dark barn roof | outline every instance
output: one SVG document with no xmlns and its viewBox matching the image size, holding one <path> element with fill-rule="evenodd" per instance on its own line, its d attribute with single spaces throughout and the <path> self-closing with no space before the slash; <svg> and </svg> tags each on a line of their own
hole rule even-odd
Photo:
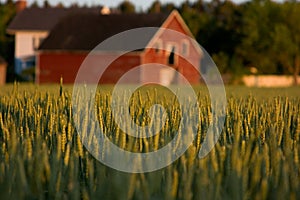
<svg viewBox="0 0 300 200">
<path fill-rule="evenodd" d="M 6 63 L 5 59 L 1 56 L 0 57 L 0 65 L 3 64 L 1 65 L 5 64 L 6 64 Z"/>
<path fill-rule="evenodd" d="M 10 34 L 16 31 L 48 31 L 52 29 L 59 21 L 59 20 L 65 16 L 73 13 L 82 12 L 100 13 L 100 7 L 96 7 L 92 8 L 27 8 L 18 14 L 17 15 L 8 26 L 7 30 Z"/>
<path fill-rule="evenodd" d="M 104 40 L 120 32 L 135 28 L 148 27 L 160 27 L 169 15 L 161 14 L 116 14 L 104 15 L 89 13 L 78 13 L 64 17 L 53 29 L 48 36 L 41 45 L 39 49 L 42 50 L 91 50 Z M 153 37 L 154 33 L 151 38 L 147 38 L 148 42 Z"/>
</svg>

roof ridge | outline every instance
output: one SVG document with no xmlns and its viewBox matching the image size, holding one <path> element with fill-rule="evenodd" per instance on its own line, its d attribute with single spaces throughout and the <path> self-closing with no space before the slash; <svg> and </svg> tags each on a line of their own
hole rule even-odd
<svg viewBox="0 0 300 200">
<path fill-rule="evenodd" d="M 100 43 L 106 39 L 112 36 L 121 32 L 136 28 L 149 27 L 160 27 L 167 18 L 169 16 L 162 13 L 158 14 L 154 13 L 146 14 L 124 14 L 96 15 L 92 13 L 75 13 L 66 16 L 57 23 L 48 36 L 40 46 L 40 50 L 91 50 Z M 73 38 L 67 40 L 65 38 Z M 146 38 L 150 40 L 152 38 Z M 140 17 L 135 17 L 138 15 Z"/>
</svg>

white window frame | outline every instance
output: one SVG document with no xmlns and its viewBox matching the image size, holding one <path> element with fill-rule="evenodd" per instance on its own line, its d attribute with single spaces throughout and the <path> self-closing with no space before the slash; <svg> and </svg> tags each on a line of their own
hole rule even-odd
<svg viewBox="0 0 300 200">
<path fill-rule="evenodd" d="M 169 64 L 169 57 L 171 53 L 172 48 L 175 47 L 174 56 L 174 62 L 173 66 L 178 64 L 178 49 L 179 51 L 178 44 L 175 42 L 168 42 L 166 48 L 167 52 L 166 50 L 167 60 L 167 64 Z"/>
<path fill-rule="evenodd" d="M 162 51 L 163 43 L 162 39 L 157 39 L 157 40 L 154 44 L 153 48 L 154 48 L 155 53 L 160 54 Z"/>
<path fill-rule="evenodd" d="M 39 47 L 45 38 L 43 37 L 33 36 L 32 39 L 33 50 L 36 51 Z"/>
<path fill-rule="evenodd" d="M 39 42 L 37 37 L 35 36 L 32 37 L 32 43 L 33 49 L 35 52 L 38 48 L 38 44 Z"/>
<path fill-rule="evenodd" d="M 190 50 L 190 44 L 188 40 L 187 39 L 183 39 L 181 43 L 181 52 L 183 56 L 189 56 Z M 184 45 L 186 45 L 186 52 L 184 52 Z"/>
</svg>

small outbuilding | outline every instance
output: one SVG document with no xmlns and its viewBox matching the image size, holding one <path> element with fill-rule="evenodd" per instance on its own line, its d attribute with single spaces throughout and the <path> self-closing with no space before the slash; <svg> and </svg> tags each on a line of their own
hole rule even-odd
<svg viewBox="0 0 300 200">
<path fill-rule="evenodd" d="M 6 81 L 6 77 L 7 65 L 6 61 L 0 56 L 0 85 L 4 85 Z"/>
</svg>

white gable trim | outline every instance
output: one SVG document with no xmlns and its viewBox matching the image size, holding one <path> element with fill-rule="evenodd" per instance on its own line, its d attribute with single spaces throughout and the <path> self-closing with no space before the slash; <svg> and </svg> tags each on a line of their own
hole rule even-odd
<svg viewBox="0 0 300 200">
<path fill-rule="evenodd" d="M 195 48 L 198 53 L 202 56 L 203 56 L 203 52 L 201 48 L 199 47 L 198 43 L 195 44 L 196 41 L 195 38 L 186 24 L 180 15 L 177 10 L 173 10 L 162 25 L 159 29 L 155 34 L 153 37 L 146 46 L 147 47 L 152 47 L 159 38 L 159 37 L 165 29 L 166 29 L 173 19 L 174 18 L 176 18 L 177 19 L 184 30 L 188 35 L 188 36 L 192 38 L 191 43 Z M 144 53 L 148 50 L 146 48 L 143 53 Z"/>
</svg>

